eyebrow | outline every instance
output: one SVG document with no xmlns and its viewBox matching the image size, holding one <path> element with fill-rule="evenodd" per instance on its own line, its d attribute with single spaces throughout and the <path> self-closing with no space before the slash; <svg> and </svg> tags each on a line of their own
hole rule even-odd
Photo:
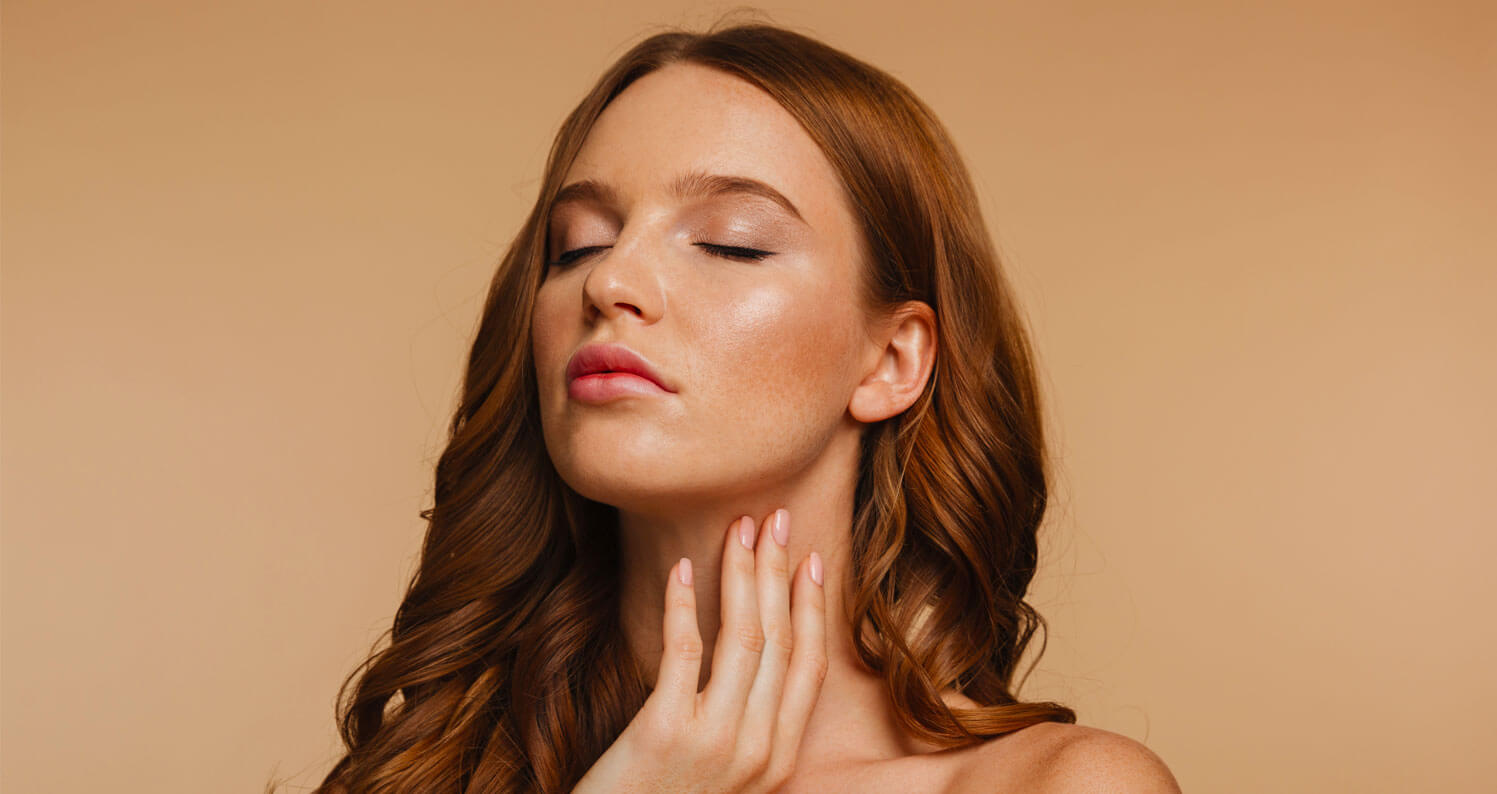
<svg viewBox="0 0 1497 794">
<path fill-rule="evenodd" d="M 709 174 L 701 171 L 692 171 L 681 175 L 671 184 L 671 195 L 678 200 L 725 195 L 737 193 L 765 198 L 779 205 L 804 224 L 805 219 L 793 203 L 780 192 L 766 183 L 748 177 L 728 175 Z M 559 190 L 553 202 L 552 207 L 571 201 L 587 201 L 605 204 L 618 204 L 618 193 L 608 184 L 594 180 L 582 180 L 567 185 Z"/>
</svg>

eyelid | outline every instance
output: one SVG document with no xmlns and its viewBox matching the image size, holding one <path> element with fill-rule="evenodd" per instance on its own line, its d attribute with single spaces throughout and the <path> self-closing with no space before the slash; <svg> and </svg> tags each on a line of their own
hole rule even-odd
<svg viewBox="0 0 1497 794">
<path fill-rule="evenodd" d="M 698 242 L 692 244 L 722 258 L 755 261 L 760 261 L 775 254 L 775 252 L 750 247 L 719 244 L 708 242 Z M 549 266 L 564 266 L 572 264 L 595 251 L 612 247 L 610 246 L 584 246 L 562 252 L 553 260 L 545 263 Z"/>
<path fill-rule="evenodd" d="M 549 266 L 566 266 L 574 263 L 585 256 L 595 251 L 611 247 L 612 246 L 585 246 L 562 252 L 557 256 L 555 260 L 549 260 L 545 264 Z"/>
<path fill-rule="evenodd" d="M 715 254 L 729 258 L 738 258 L 756 261 L 760 261 L 774 254 L 775 252 L 743 246 L 724 245 L 707 242 L 699 242 L 694 245 L 705 249 Z"/>
</svg>

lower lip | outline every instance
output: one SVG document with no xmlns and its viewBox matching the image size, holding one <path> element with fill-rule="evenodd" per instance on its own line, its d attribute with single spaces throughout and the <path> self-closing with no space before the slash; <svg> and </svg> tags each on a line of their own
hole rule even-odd
<svg viewBox="0 0 1497 794">
<path fill-rule="evenodd" d="M 631 373 L 616 372 L 587 375 L 573 379 L 569 385 L 569 394 L 571 398 L 584 402 L 599 403 L 627 396 L 650 396 L 668 393 L 651 380 Z"/>
</svg>

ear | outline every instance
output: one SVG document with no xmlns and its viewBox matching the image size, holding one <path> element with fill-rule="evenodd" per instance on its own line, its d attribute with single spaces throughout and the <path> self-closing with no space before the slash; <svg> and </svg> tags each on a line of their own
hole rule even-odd
<svg viewBox="0 0 1497 794">
<path fill-rule="evenodd" d="M 870 336 L 864 376 L 852 394 L 848 410 L 855 420 L 866 423 L 878 422 L 901 413 L 913 404 L 923 391 L 933 368 L 936 350 L 935 315 L 930 306 L 922 301 L 908 301 L 893 311 L 886 320 L 878 324 Z"/>
</svg>

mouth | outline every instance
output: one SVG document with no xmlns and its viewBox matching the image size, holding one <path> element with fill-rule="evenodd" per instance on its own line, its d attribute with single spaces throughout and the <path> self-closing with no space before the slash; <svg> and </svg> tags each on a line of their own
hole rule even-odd
<svg viewBox="0 0 1497 794">
<path fill-rule="evenodd" d="M 624 372 L 601 372 L 581 376 L 571 381 L 568 387 L 568 394 L 572 399 L 586 403 L 602 403 L 629 396 L 664 396 L 667 392 L 654 382 L 632 373 Z"/>
<path fill-rule="evenodd" d="M 622 344 L 594 344 L 583 345 L 571 358 L 566 369 L 566 378 L 569 390 L 574 392 L 580 387 L 594 391 L 604 387 L 610 392 L 622 389 L 629 392 L 674 392 L 675 390 L 644 357 Z"/>
</svg>

